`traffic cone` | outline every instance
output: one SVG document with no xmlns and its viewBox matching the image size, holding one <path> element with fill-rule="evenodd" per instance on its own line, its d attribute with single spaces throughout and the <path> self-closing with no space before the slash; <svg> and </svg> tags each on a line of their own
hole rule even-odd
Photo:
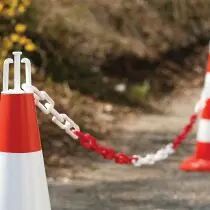
<svg viewBox="0 0 210 210">
<path fill-rule="evenodd" d="M 197 142 L 196 151 L 194 155 L 183 162 L 181 166 L 181 169 L 185 171 L 210 171 L 210 99 L 208 99 L 206 103 L 206 105 L 201 114 L 201 118 L 199 122 L 198 132 L 197 137 Z"/>
<path fill-rule="evenodd" d="M 196 150 L 195 154 L 187 159 L 183 161 L 183 162 L 180 167 L 182 170 L 187 171 L 210 171 L 210 49 L 209 51 L 207 64 L 206 73 L 204 87 L 201 95 L 201 99 L 197 106 L 201 108 L 200 119 L 198 125 L 197 141 Z"/>
<path fill-rule="evenodd" d="M 3 91 L 1 95 L 0 108 L 0 210 L 51 210 L 45 171 L 40 138 L 36 115 L 36 111 L 33 93 L 31 92 L 26 93 L 21 90 L 20 83 L 20 69 L 21 63 L 24 63 L 26 67 L 26 83 L 30 86 L 31 77 L 30 61 L 25 58 L 21 59 L 21 52 L 14 52 L 14 60 L 10 58 L 5 60 L 3 74 Z M 14 89 L 8 89 L 9 65 L 14 63 Z"/>
</svg>

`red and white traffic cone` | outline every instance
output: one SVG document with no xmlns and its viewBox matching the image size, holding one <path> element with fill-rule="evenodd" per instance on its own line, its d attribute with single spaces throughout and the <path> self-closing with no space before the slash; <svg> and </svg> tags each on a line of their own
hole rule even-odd
<svg viewBox="0 0 210 210">
<path fill-rule="evenodd" d="M 21 52 L 14 52 L 14 60 L 10 58 L 5 60 L 4 64 L 3 81 L 3 91 L 1 95 L 0 108 L 0 189 L 0 210 L 51 210 L 45 171 L 39 131 L 38 127 L 33 93 L 29 89 L 28 93 L 22 92 L 20 85 L 20 67 L 21 63 L 24 63 L 26 68 L 26 83 L 30 88 L 31 82 L 31 68 L 30 61 L 26 58 L 21 59 Z M 9 65 L 14 63 L 14 89 L 8 89 Z"/>
<path fill-rule="evenodd" d="M 200 116 L 198 127 L 197 140 L 196 151 L 194 155 L 184 161 L 181 165 L 181 169 L 185 171 L 210 171 L 210 49 L 209 52 L 207 66 L 207 70 L 206 74 L 204 87 L 202 93 L 201 98 L 196 107 L 196 111 L 201 111 Z"/>
<path fill-rule="evenodd" d="M 201 114 L 201 118 L 199 122 L 198 132 L 197 137 L 197 142 L 196 151 L 194 155 L 186 160 L 181 164 L 181 169 L 187 171 L 210 171 L 210 99 L 208 99 L 206 103 L 206 105 Z"/>
</svg>

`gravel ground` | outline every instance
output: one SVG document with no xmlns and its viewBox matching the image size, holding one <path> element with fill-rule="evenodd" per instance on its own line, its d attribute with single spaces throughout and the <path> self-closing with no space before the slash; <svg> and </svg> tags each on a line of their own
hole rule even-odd
<svg viewBox="0 0 210 210">
<path fill-rule="evenodd" d="M 57 183 L 50 185 L 50 189 L 52 202 L 53 210 L 85 210 L 89 209 L 100 210 L 176 210 L 210 210 L 210 200 L 209 196 L 210 191 L 209 186 L 210 178 L 209 174 L 198 174 L 184 173 L 178 170 L 177 169 L 177 161 L 180 159 L 175 159 L 166 164 L 162 164 L 151 168 L 137 169 L 113 167 L 106 165 L 102 165 L 103 168 L 96 172 L 96 174 L 101 176 L 95 179 L 95 173 L 90 173 L 86 179 L 75 180 L 68 184 L 61 184 Z"/>
<path fill-rule="evenodd" d="M 96 210 L 210 210 L 210 189 L 209 185 L 210 181 L 210 177 L 208 173 L 186 173 L 179 170 L 179 165 L 183 159 L 193 153 L 194 139 L 194 133 L 177 153 L 167 160 L 150 167 L 136 168 L 129 166 L 117 166 L 112 163 L 106 162 L 96 157 L 94 161 L 89 159 L 85 160 L 83 166 L 79 168 L 72 178 L 62 177 L 58 179 L 53 179 L 49 178 L 50 192 L 53 210 L 87 210 L 91 209 Z M 159 148 L 170 141 L 175 134 L 182 128 L 193 109 L 193 105 L 199 93 L 199 90 L 184 91 L 183 96 L 175 99 L 171 102 L 167 114 L 161 115 L 153 114 L 128 118 L 118 126 L 109 143 L 127 152 L 132 153 L 139 152 L 142 154 L 153 151 Z M 65 174 L 72 174 L 72 169 L 66 169 Z M 75 161 L 75 165 L 80 163 Z"/>
</svg>

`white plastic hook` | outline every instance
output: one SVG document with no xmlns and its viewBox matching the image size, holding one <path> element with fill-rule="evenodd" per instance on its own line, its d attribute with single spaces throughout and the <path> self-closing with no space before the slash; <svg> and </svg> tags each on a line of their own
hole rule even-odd
<svg viewBox="0 0 210 210">
<path fill-rule="evenodd" d="M 27 58 L 23 58 L 22 60 L 21 58 L 21 63 L 25 64 L 25 73 L 26 81 L 26 85 L 31 86 L 31 63 L 29 59 Z"/>
<path fill-rule="evenodd" d="M 21 58 L 22 52 L 13 52 L 14 58 L 14 91 L 18 91 L 17 92 L 21 91 L 20 82 L 20 74 L 21 62 Z"/>
<path fill-rule="evenodd" d="M 4 61 L 3 70 L 3 92 L 4 92 L 8 91 L 9 79 L 9 68 L 10 64 L 14 63 L 13 62 L 13 59 L 9 58 L 8 58 Z"/>
<path fill-rule="evenodd" d="M 21 63 L 24 64 L 25 64 L 25 73 L 26 81 L 25 85 L 27 86 L 27 92 L 32 92 L 31 88 L 31 63 L 29 59 L 27 58 L 23 58 L 21 59 L 22 52 L 13 52 L 14 58 L 14 60 L 10 58 L 8 58 L 4 61 L 3 72 L 3 89 L 2 93 L 7 94 L 17 94 L 24 93 L 24 92 L 21 88 Z M 14 63 L 14 89 L 9 89 L 9 68 L 11 63 Z"/>
</svg>

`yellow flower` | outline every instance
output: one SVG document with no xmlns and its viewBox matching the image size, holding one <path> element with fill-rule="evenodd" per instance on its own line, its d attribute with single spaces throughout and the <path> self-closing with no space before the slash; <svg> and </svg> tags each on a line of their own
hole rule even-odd
<svg viewBox="0 0 210 210">
<path fill-rule="evenodd" d="M 25 45 L 25 49 L 26 51 L 31 52 L 36 51 L 37 48 L 35 44 L 31 43 L 29 43 Z"/>
<path fill-rule="evenodd" d="M 17 24 L 15 27 L 15 31 L 18 33 L 24 33 L 25 32 L 27 27 L 25 26 L 27 25 L 21 24 Z"/>
<path fill-rule="evenodd" d="M 22 0 L 22 3 L 26 6 L 28 7 L 31 3 L 31 0 Z"/>
<path fill-rule="evenodd" d="M 13 44 L 11 40 L 7 38 L 4 38 L 3 41 L 3 46 L 4 48 L 9 50 L 10 49 L 12 48 Z"/>
<path fill-rule="evenodd" d="M 4 50 L 0 52 L 1 58 L 5 58 L 7 56 L 8 52 L 9 51 Z"/>
<path fill-rule="evenodd" d="M 10 38 L 12 42 L 18 42 L 20 40 L 20 36 L 18 34 L 14 33 L 10 35 Z"/>
<path fill-rule="evenodd" d="M 18 7 L 18 12 L 22 14 L 23 13 L 26 11 L 26 7 L 22 4 L 21 3 Z"/>
<path fill-rule="evenodd" d="M 11 0 L 10 4 L 9 2 L 10 7 L 14 8 L 18 6 L 18 0 Z"/>
<path fill-rule="evenodd" d="M 31 41 L 26 37 L 25 36 L 21 36 L 19 40 L 19 44 L 24 45 L 25 45 Z"/>
<path fill-rule="evenodd" d="M 14 17 L 15 15 L 15 10 L 11 8 L 4 11 L 4 12 L 6 16 L 10 17 Z"/>
<path fill-rule="evenodd" d="M 2 3 L 0 3 L 0 12 L 2 12 L 4 8 L 4 4 Z"/>
</svg>

